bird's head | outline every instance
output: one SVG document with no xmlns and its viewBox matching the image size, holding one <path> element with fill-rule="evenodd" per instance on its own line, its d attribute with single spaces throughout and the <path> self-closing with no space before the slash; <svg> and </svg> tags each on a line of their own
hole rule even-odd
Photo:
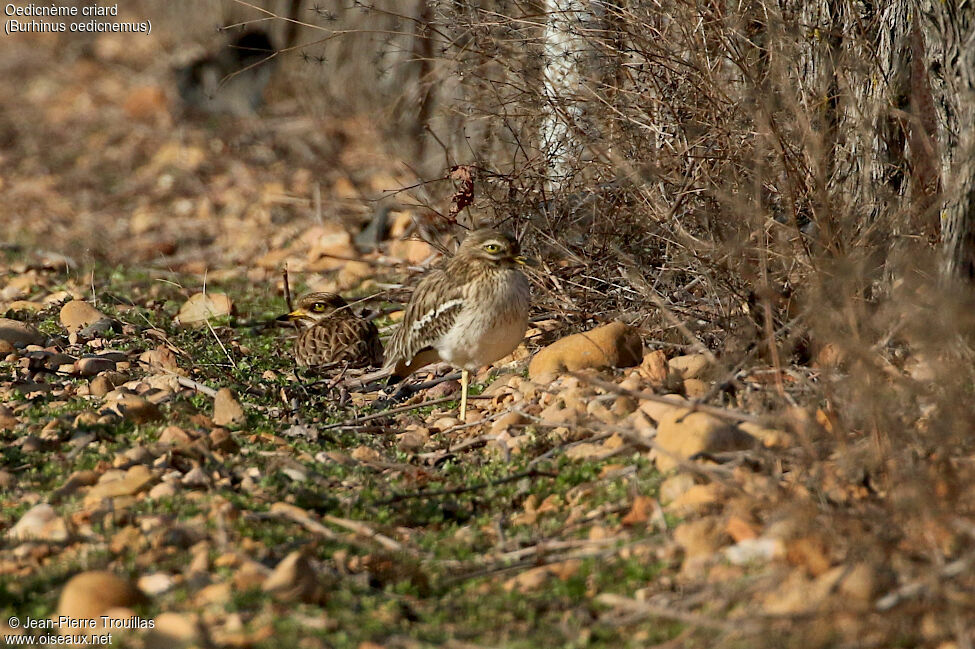
<svg viewBox="0 0 975 649">
<path fill-rule="evenodd" d="M 314 292 L 301 296 L 295 306 L 295 310 L 277 319 L 282 320 L 289 320 L 303 325 L 310 326 L 328 317 L 337 310 L 348 306 L 347 302 L 340 296 L 334 293 L 324 292 Z"/>
<path fill-rule="evenodd" d="M 462 243 L 458 251 L 458 256 L 482 260 L 502 265 L 524 265 L 529 260 L 520 254 L 520 245 L 514 237 L 506 233 L 492 229 L 479 229 L 470 233 Z"/>
</svg>

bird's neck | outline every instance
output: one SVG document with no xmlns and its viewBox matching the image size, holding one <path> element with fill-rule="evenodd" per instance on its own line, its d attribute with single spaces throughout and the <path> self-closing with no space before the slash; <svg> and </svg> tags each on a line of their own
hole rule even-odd
<svg viewBox="0 0 975 649">
<path fill-rule="evenodd" d="M 479 258 L 459 258 L 455 257 L 447 264 L 446 271 L 448 275 L 463 283 L 489 275 L 496 273 L 503 272 L 506 267 L 503 263 Z"/>
</svg>

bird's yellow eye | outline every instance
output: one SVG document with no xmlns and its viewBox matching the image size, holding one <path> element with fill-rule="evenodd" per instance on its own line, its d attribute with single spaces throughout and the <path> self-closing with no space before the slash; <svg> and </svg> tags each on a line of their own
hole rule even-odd
<svg viewBox="0 0 975 649">
<path fill-rule="evenodd" d="M 315 303 L 312 307 L 312 311 L 316 313 L 321 313 L 325 311 L 327 306 L 323 303 Z"/>
<path fill-rule="evenodd" d="M 489 243 L 484 246 L 484 250 L 490 254 L 495 254 L 501 251 L 501 246 L 496 243 Z"/>
</svg>

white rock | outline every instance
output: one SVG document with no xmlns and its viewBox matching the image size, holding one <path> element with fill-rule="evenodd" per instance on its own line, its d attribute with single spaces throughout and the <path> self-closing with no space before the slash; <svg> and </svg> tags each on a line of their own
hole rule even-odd
<svg viewBox="0 0 975 649">
<path fill-rule="evenodd" d="M 145 594 L 151 596 L 156 596 L 167 592 L 175 586 L 175 581 L 171 575 L 160 572 L 141 576 L 137 582 L 137 587 Z"/>
<path fill-rule="evenodd" d="M 56 513 L 53 507 L 46 503 L 41 503 L 28 510 L 14 526 L 7 533 L 8 537 L 14 540 L 39 540 L 60 542 L 68 538 L 67 528 L 64 521 Z"/>
<path fill-rule="evenodd" d="M 767 562 L 785 555 L 785 547 L 780 539 L 764 537 L 750 539 L 745 539 L 732 546 L 725 548 L 724 553 L 729 562 L 735 565 L 744 565 L 754 563 Z"/>
</svg>

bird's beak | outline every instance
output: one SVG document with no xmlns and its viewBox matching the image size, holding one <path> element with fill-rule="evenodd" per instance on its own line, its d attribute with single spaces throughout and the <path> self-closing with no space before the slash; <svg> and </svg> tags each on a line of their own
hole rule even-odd
<svg viewBox="0 0 975 649">
<path fill-rule="evenodd" d="M 282 315 L 276 318 L 276 320 L 281 321 L 296 321 L 306 317 L 305 311 L 299 309 L 286 314 Z"/>
<path fill-rule="evenodd" d="M 513 258 L 515 262 L 520 265 L 532 266 L 533 267 L 538 265 L 536 260 L 532 258 L 520 255 Z"/>
</svg>

